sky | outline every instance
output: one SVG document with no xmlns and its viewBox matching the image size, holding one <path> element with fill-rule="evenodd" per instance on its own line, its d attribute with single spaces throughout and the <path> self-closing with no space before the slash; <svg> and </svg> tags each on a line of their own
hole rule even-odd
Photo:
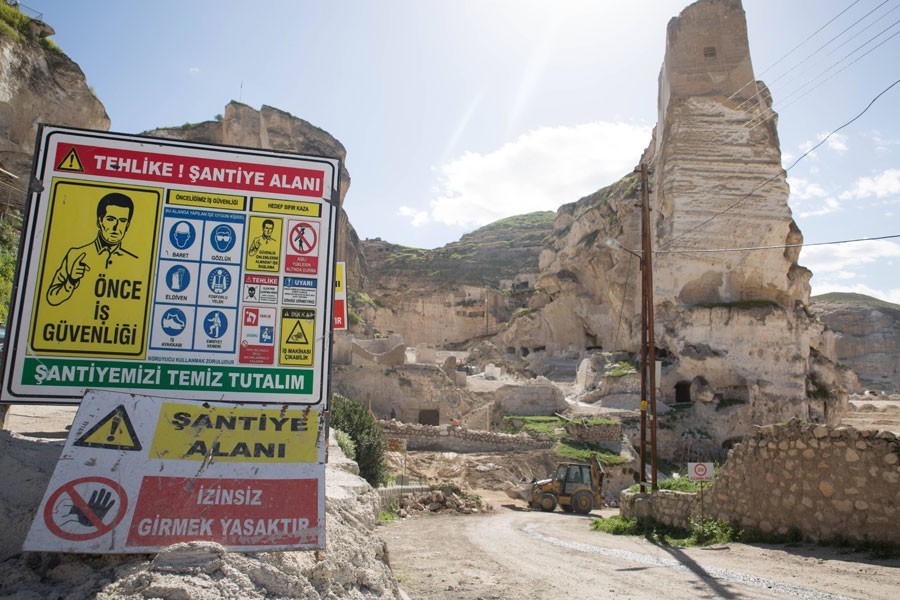
<svg viewBox="0 0 900 600">
<path fill-rule="evenodd" d="M 637 165 L 657 116 L 657 90 L 668 21 L 689 4 L 683 0 L 541 0 L 282 0 L 232 1 L 28 0 L 27 5 L 55 29 L 54 41 L 78 64 L 111 118 L 111 131 L 128 133 L 213 119 L 231 100 L 279 108 L 323 128 L 343 143 L 352 180 L 344 205 L 359 236 L 422 248 L 436 248 L 499 218 L 539 210 L 553 211 L 621 178 Z M 793 215 L 808 245 L 900 235 L 900 83 L 885 91 L 900 78 L 900 0 L 744 0 L 754 73 L 772 90 Z M 900 303 L 900 237 L 860 242 L 807 246 L 799 262 L 813 271 L 812 294 L 846 290 Z M 883 91 L 879 99 L 850 125 L 824 138 L 858 115 Z M 790 166 L 823 140 L 816 150 Z"/>
</svg>

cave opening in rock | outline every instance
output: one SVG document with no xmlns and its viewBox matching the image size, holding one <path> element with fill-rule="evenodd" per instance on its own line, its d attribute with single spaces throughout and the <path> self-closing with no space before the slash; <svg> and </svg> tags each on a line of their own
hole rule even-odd
<svg viewBox="0 0 900 600">
<path fill-rule="evenodd" d="M 675 386 L 675 400 L 676 404 L 687 403 L 691 402 L 690 386 L 690 382 L 684 381 L 678 382 Z"/>
</svg>

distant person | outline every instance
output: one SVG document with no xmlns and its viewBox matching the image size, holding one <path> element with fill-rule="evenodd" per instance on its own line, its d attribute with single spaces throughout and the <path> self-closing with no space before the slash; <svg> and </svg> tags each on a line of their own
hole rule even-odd
<svg viewBox="0 0 900 600">
<path fill-rule="evenodd" d="M 67 301 L 81 284 L 86 275 L 90 273 L 93 280 L 110 269 L 116 264 L 116 270 L 128 274 L 134 267 L 134 262 L 138 257 L 122 247 L 122 242 L 128 230 L 133 215 L 134 205 L 130 197 L 114 191 L 102 197 L 96 208 L 98 232 L 94 240 L 86 245 L 72 248 L 68 250 L 55 274 L 46 294 L 46 299 L 50 305 L 57 306 Z"/>
</svg>

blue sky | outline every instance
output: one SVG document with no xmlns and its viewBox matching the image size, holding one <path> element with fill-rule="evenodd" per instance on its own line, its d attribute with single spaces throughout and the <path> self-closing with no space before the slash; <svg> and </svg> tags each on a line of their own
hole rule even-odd
<svg viewBox="0 0 900 600">
<path fill-rule="evenodd" d="M 610 0 L 474 0 L 190 1 L 158 0 L 154 2 L 30 0 L 26 3 L 56 29 L 55 40 L 81 67 L 112 119 L 112 130 L 128 133 L 212 119 L 233 98 L 257 108 L 264 104 L 283 109 L 330 132 L 345 145 L 352 183 L 344 206 L 360 236 L 425 248 L 439 247 L 482 225 L 511 214 L 556 209 L 620 178 L 636 165 L 656 119 L 657 79 L 664 52 L 666 23 L 689 3 L 669 0 L 626 2 Z M 873 98 L 900 77 L 900 30 L 900 0 L 744 0 L 754 72 L 773 90 L 785 167 L 829 133 L 861 112 Z M 807 243 L 900 235 L 900 83 L 858 119 L 789 171 L 791 209 Z M 813 271 L 813 294 L 849 290 L 900 303 L 900 240 L 896 239 L 804 248 L 799 262 Z"/>
</svg>

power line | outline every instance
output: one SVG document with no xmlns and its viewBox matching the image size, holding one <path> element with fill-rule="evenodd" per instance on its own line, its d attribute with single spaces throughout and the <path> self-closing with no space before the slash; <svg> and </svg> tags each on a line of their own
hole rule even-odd
<svg viewBox="0 0 900 600">
<path fill-rule="evenodd" d="M 831 137 L 857 120 L 865 114 L 877 100 L 895 86 L 900 84 L 900 78 L 891 84 L 874 97 L 862 111 L 854 117 L 828 134 L 817 144 L 807 151 L 785 169 L 785 173 L 789 171 L 810 154 L 824 144 Z M 756 192 L 773 181 L 781 177 L 781 173 L 777 173 L 754 188 L 731 205 L 719 212 L 713 215 L 701 223 L 681 233 L 668 242 L 668 245 L 706 225 L 712 221 L 735 208 Z"/>
<path fill-rule="evenodd" d="M 856 0 L 847 7 L 793 48 L 780 58 L 763 70 L 758 77 L 760 77 L 776 66 L 801 47 L 836 20 L 851 8 L 857 4 L 860 0 Z M 755 84 L 757 78 L 755 78 L 746 83 L 729 97 L 729 100 L 733 100 L 743 89 L 752 84 Z M 758 92 L 750 97 L 755 96 Z"/>
<path fill-rule="evenodd" d="M 822 52 L 826 47 L 846 33 L 886 4 L 889 0 L 883 0 L 883 2 L 871 10 L 824 43 L 792 67 L 773 80 L 766 83 L 767 87 L 771 90 L 776 83 L 784 78 L 792 72 L 814 57 Z M 738 109 L 744 109 L 758 95 L 758 91 L 757 94 L 752 95 L 739 105 Z M 864 31 L 876 23 L 884 19 L 891 12 L 897 8 L 896 6 L 861 31 Z M 817 31 L 815 35 L 840 16 L 850 8 L 848 8 L 823 26 Z M 861 33 L 860 31 L 849 39 L 852 39 Z M 803 43 L 810 40 L 812 36 L 809 36 Z M 845 42 L 837 47 L 840 48 L 848 42 Z M 765 71 L 758 76 L 761 78 Z M 733 99 L 733 95 L 728 99 Z"/>
<path fill-rule="evenodd" d="M 716 253 L 776 249 L 799 248 L 805 247 L 834 245 L 859 242 L 875 241 L 889 239 L 900 238 L 900 234 L 882 236 L 823 242 L 791 244 L 763 246 L 734 248 L 706 249 L 658 250 L 654 254 L 698 253 Z"/>
</svg>

